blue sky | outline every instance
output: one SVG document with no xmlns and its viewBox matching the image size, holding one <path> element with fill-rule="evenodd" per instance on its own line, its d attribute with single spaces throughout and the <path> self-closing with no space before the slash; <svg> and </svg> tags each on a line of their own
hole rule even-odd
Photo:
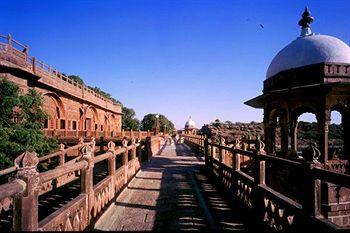
<svg viewBox="0 0 350 233">
<path fill-rule="evenodd" d="M 263 82 L 268 65 L 276 53 L 299 35 L 300 30 L 297 24 L 304 7 L 308 5 L 315 20 L 311 27 L 314 32 L 335 36 L 350 44 L 350 18 L 348 12 L 350 5 L 349 0 L 281 1 L 209 0 L 154 0 L 72 1 L 12 1 L 1 0 L 0 34 L 10 33 L 14 38 L 30 47 L 30 54 L 65 73 L 80 75 L 88 85 L 97 86 L 110 93 L 128 107 L 134 108 L 140 120 L 146 113 L 162 113 L 175 123 L 177 128 L 182 128 L 190 114 L 199 126 L 217 119 L 243 122 L 262 121 L 263 112 L 244 105 L 244 101 L 261 94 Z"/>
</svg>

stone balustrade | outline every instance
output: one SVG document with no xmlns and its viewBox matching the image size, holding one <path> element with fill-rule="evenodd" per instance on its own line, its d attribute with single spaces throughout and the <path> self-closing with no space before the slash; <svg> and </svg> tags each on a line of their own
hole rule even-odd
<svg viewBox="0 0 350 233">
<path fill-rule="evenodd" d="M 185 143 L 193 148 L 198 146 L 199 150 L 204 152 L 206 167 L 227 192 L 242 204 L 254 216 L 254 220 L 263 227 L 267 227 L 280 231 L 296 230 L 308 225 L 323 231 L 340 230 L 345 230 L 344 224 L 335 224 L 334 216 L 330 215 L 328 207 L 322 203 L 328 197 L 329 193 L 321 191 L 321 185 L 331 183 L 338 187 L 338 191 L 337 195 L 340 200 L 346 198 L 347 193 L 340 190 L 350 188 L 350 176 L 348 175 L 325 170 L 310 162 L 303 162 L 286 159 L 266 154 L 264 150 L 264 145 L 259 139 L 255 144 L 254 148 L 247 150 L 247 144 L 237 141 L 236 145 L 230 146 L 225 145 L 224 140 L 216 144 L 211 142 L 211 140 L 199 135 L 180 135 L 185 138 Z M 286 179 L 281 181 L 291 186 L 296 186 L 295 190 L 301 192 L 287 192 L 278 185 L 272 181 L 275 174 Z M 293 180 L 286 180 L 290 176 L 296 178 Z M 245 161 L 249 166 L 241 161 L 248 157 Z M 340 209 L 343 205 L 338 205 Z M 347 218 L 346 215 L 341 218 Z"/>
<path fill-rule="evenodd" d="M 115 142 L 111 141 L 107 144 L 107 150 L 99 154 L 94 138 L 88 142 L 83 142 L 82 138 L 77 145 L 67 148 L 62 144 L 59 151 L 39 158 L 35 152 L 26 152 L 19 156 L 15 161 L 15 167 L 4 171 L 0 171 L 0 176 L 4 176 L 8 174 L 13 174 L 8 182 L 0 185 L 0 209 L 1 213 L 12 217 L 13 230 L 30 231 L 71 231 L 69 230 L 80 231 L 86 229 L 93 224 L 105 209 L 122 191 L 141 168 L 142 158 L 146 157 L 147 159 L 157 153 L 163 140 L 163 137 L 153 136 L 143 140 L 140 138 L 123 139 L 120 146 L 116 146 Z M 54 191 L 62 186 L 69 185 L 80 178 L 80 194 L 67 203 L 63 204 L 56 210 L 43 218 L 39 219 L 39 198 L 49 192 Z M 101 180 L 94 185 L 94 167 L 105 160 L 108 164 L 107 175 Z M 41 172 L 38 169 L 38 163 L 51 163 L 56 160 L 56 166 Z M 117 167 L 117 158 L 122 157 L 122 162 L 121 166 Z M 76 150 L 79 153 L 71 153 Z"/>
</svg>

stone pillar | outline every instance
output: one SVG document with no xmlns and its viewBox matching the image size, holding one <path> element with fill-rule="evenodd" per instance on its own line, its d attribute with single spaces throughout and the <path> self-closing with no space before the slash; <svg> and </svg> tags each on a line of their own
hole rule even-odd
<svg viewBox="0 0 350 233">
<path fill-rule="evenodd" d="M 325 164 L 328 159 L 328 136 L 330 120 L 330 112 L 329 110 L 325 110 L 324 115 L 317 119 L 318 120 L 317 125 L 318 123 L 319 137 L 319 147 L 321 154 L 320 162 L 324 163 Z"/>
<path fill-rule="evenodd" d="M 344 113 L 342 113 L 342 123 L 344 131 L 344 139 L 343 148 L 345 160 L 346 159 L 350 161 L 350 120 L 348 114 Z"/>
<path fill-rule="evenodd" d="M 16 158 L 14 162 L 16 167 L 18 171 L 15 178 L 24 181 L 26 187 L 25 191 L 21 194 L 14 196 L 13 206 L 13 227 L 15 231 L 38 231 L 38 193 L 40 184 L 40 180 L 39 173 L 37 170 L 37 166 L 39 162 L 39 158 L 35 152 L 25 152 Z"/>
<path fill-rule="evenodd" d="M 297 120 L 293 119 L 291 123 L 290 124 L 290 130 L 291 146 L 291 150 L 297 151 L 298 142 L 297 140 L 298 124 Z"/>
<path fill-rule="evenodd" d="M 284 122 L 280 124 L 281 132 L 281 151 L 283 156 L 286 157 L 287 157 L 288 150 L 289 138 L 289 126 L 287 122 Z"/>
<path fill-rule="evenodd" d="M 275 152 L 275 148 L 274 150 L 275 144 L 275 129 L 269 121 L 265 120 L 264 121 L 264 131 L 266 147 L 266 152 L 271 154 Z"/>
</svg>

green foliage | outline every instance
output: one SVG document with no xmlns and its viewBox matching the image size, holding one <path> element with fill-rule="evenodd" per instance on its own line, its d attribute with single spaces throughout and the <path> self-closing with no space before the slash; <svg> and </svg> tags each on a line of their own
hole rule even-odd
<svg viewBox="0 0 350 233">
<path fill-rule="evenodd" d="M 42 96 L 33 89 L 29 89 L 27 94 L 20 94 L 19 88 L 14 84 L 4 79 L 0 79 L 0 159 L 0 169 L 7 167 L 12 165 L 12 161 L 19 155 L 25 151 L 34 151 L 40 154 L 45 154 L 50 152 L 59 146 L 57 140 L 46 138 L 41 131 L 43 127 L 43 119 L 48 118 L 42 108 Z"/>
<path fill-rule="evenodd" d="M 127 130 L 131 130 L 135 131 L 139 130 L 140 126 L 140 122 L 136 117 L 135 111 L 131 108 L 123 107 L 122 109 L 122 113 L 124 114 L 122 118 L 122 129 Z"/>
<path fill-rule="evenodd" d="M 84 82 L 82 78 L 80 76 L 76 75 L 69 75 L 68 77 L 77 82 L 80 84 L 84 84 Z"/>
<path fill-rule="evenodd" d="M 115 103 L 122 105 L 122 103 L 114 98 L 109 93 L 105 92 L 99 88 L 97 87 L 95 87 L 87 86 L 92 89 L 97 93 L 106 98 L 111 100 Z M 85 84 L 82 78 L 78 75 L 67 75 L 63 73 L 63 75 L 64 75 L 79 83 L 80 84 Z"/>
<path fill-rule="evenodd" d="M 144 131 L 148 130 L 152 131 L 155 129 L 156 125 L 156 116 L 157 114 L 146 114 L 141 122 L 141 130 Z M 159 122 L 160 132 L 163 132 L 166 126 L 167 132 L 171 134 L 174 130 L 174 124 L 163 115 L 162 114 L 158 114 L 159 115 Z"/>
</svg>

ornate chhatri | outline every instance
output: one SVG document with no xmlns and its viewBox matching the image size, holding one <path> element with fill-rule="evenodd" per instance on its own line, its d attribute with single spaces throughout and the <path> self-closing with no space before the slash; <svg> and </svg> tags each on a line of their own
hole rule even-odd
<svg viewBox="0 0 350 233">
<path fill-rule="evenodd" d="M 350 154 L 350 102 L 350 47 L 340 39 L 330 36 L 311 33 L 310 25 L 314 19 L 306 7 L 299 24 L 301 28 L 301 35 L 280 51 L 274 58 L 268 68 L 264 83 L 263 94 L 244 103 L 250 106 L 264 109 L 264 140 L 266 144 L 266 152 L 290 159 L 298 159 L 297 150 L 299 148 L 297 134 L 299 116 L 306 112 L 314 114 L 317 120 L 318 132 L 317 144 L 310 147 L 308 154 L 306 149 L 303 158 L 310 163 L 315 164 L 319 167 L 337 172 L 349 172 L 350 168 L 342 169 L 349 164 Z M 342 125 L 344 129 L 344 142 L 342 156 L 337 156 L 329 146 L 329 129 L 332 111 L 338 111 L 342 116 Z M 349 189 L 340 203 L 338 198 L 339 194 L 332 184 L 324 182 L 324 190 L 327 194 L 322 204 L 330 208 L 323 210 L 325 215 L 332 214 L 334 222 L 343 217 L 338 211 L 331 208 L 332 205 L 337 204 L 350 211 L 349 207 L 344 203 L 350 200 Z M 276 143 L 276 129 L 279 125 L 280 129 L 280 141 Z M 344 216 L 350 219 L 350 215 Z"/>
</svg>

